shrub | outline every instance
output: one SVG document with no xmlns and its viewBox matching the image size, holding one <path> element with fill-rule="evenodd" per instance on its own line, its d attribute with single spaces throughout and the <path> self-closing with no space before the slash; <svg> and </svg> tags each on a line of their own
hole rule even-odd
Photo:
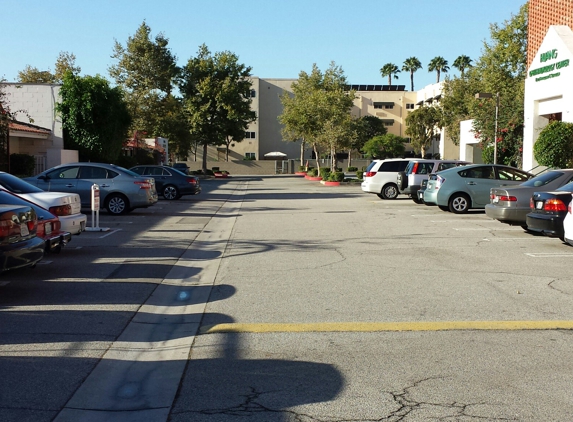
<svg viewBox="0 0 573 422">
<path fill-rule="evenodd" d="M 315 177 L 319 174 L 318 173 L 317 169 L 313 168 L 311 168 L 307 173 L 308 176 L 311 177 Z"/>
<path fill-rule="evenodd" d="M 364 172 L 360 171 L 356 173 L 356 177 L 360 180 L 364 179 L 363 178 L 363 176 Z"/>
<path fill-rule="evenodd" d="M 570 168 L 573 164 L 573 123 L 557 121 L 553 121 L 543 128 L 533 148 L 536 161 L 541 165 L 549 167 L 560 168 Z"/>
<path fill-rule="evenodd" d="M 359 169 L 357 167 L 351 166 L 352 167 L 348 167 L 347 170 L 349 172 L 355 172 Z"/>
<path fill-rule="evenodd" d="M 336 182 L 340 182 L 344 181 L 344 173 L 340 171 L 336 171 L 338 172 L 333 172 L 329 174 L 328 181 Z"/>
<path fill-rule="evenodd" d="M 218 172 L 220 171 L 220 167 L 212 167 L 211 171 L 212 170 L 214 172 Z"/>
<path fill-rule="evenodd" d="M 306 171 L 306 167 L 303 165 L 299 165 L 298 167 L 298 171 L 301 172 L 302 172 Z"/>
<path fill-rule="evenodd" d="M 330 173 L 330 168 L 328 167 L 323 167 L 321 168 L 320 169 L 320 178 L 321 176 L 323 180 L 327 180 Z"/>
<path fill-rule="evenodd" d="M 34 174 L 35 166 L 35 160 L 34 156 L 26 154 L 17 154 L 15 153 L 10 155 L 10 172 L 15 175 L 22 176 L 31 176 Z"/>
</svg>

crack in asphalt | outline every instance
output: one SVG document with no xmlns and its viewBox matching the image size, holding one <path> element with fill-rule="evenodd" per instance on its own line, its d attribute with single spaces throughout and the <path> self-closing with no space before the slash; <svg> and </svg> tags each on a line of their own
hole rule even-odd
<svg viewBox="0 0 573 422">
<path fill-rule="evenodd" d="M 553 285 L 554 282 L 561 281 L 560 279 L 553 279 L 547 284 L 549 288 L 558 292 L 562 294 L 570 296 L 571 294 L 560 289 L 559 289 Z"/>
<path fill-rule="evenodd" d="M 424 408 L 428 410 L 432 407 L 444 410 L 452 410 L 453 414 L 445 416 L 430 416 L 426 418 L 438 421 L 459 421 L 461 417 L 465 421 L 513 421 L 518 420 L 513 418 L 486 416 L 480 416 L 470 413 L 472 406 L 486 405 L 486 402 L 466 403 L 455 402 L 447 403 L 439 403 L 416 401 L 411 397 L 412 390 L 429 381 L 436 380 L 444 380 L 444 377 L 429 377 L 417 381 L 399 391 L 384 392 L 397 404 L 398 408 L 386 415 L 378 418 L 340 418 L 333 416 L 324 416 L 320 417 L 285 409 L 273 409 L 265 406 L 257 401 L 260 397 L 273 392 L 261 392 L 250 386 L 250 393 L 241 395 L 244 399 L 242 403 L 232 407 L 220 409 L 208 409 L 186 412 L 181 412 L 176 414 L 193 413 L 205 415 L 222 415 L 244 417 L 248 417 L 254 414 L 266 413 L 285 414 L 289 421 L 300 422 L 395 422 L 406 421 L 413 412 Z"/>
</svg>

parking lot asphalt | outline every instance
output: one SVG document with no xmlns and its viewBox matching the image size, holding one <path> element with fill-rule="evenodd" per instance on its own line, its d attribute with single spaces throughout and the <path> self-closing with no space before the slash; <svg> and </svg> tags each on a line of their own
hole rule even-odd
<svg viewBox="0 0 573 422">
<path fill-rule="evenodd" d="M 113 218 L 102 213 L 100 223 L 111 231 L 85 233 L 75 238 L 59 255 L 49 256 L 36 269 L 3 274 L 0 301 L 0 372 L 6 381 L 0 388 L 0 420 L 224 421 L 245 418 L 256 421 L 429 420 L 571 420 L 573 288 L 570 272 L 573 250 L 558 240 L 529 234 L 489 219 L 481 210 L 458 216 L 402 198 L 388 202 L 362 192 L 357 184 L 330 188 L 292 175 L 204 181 L 202 194 Z"/>
</svg>

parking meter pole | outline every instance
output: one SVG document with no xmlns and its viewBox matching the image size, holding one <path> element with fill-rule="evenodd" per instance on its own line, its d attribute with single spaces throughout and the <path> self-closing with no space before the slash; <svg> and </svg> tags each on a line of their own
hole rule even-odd
<svg viewBox="0 0 573 422">
<path fill-rule="evenodd" d="M 92 222 L 92 227 L 86 227 L 86 231 L 109 231 L 109 228 L 105 228 L 99 227 L 99 220 L 100 198 L 100 190 L 98 184 L 93 184 L 91 188 L 91 200 Z"/>
</svg>

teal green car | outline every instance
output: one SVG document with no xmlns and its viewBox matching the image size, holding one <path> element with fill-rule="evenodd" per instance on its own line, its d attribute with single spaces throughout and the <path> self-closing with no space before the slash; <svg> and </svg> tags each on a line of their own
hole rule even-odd
<svg viewBox="0 0 573 422">
<path fill-rule="evenodd" d="M 502 186 L 518 185 L 535 176 L 532 174 L 510 166 L 489 164 L 479 164 L 453 168 L 430 175 L 423 199 L 426 205 L 438 205 L 440 209 L 460 214 L 466 212 L 470 209 L 484 209 L 486 205 L 490 203 L 490 189 Z"/>
</svg>

